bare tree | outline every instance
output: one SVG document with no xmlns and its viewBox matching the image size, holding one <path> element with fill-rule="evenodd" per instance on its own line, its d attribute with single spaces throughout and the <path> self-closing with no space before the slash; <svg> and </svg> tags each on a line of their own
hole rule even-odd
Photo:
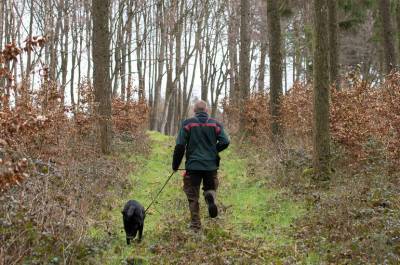
<svg viewBox="0 0 400 265">
<path fill-rule="evenodd" d="M 396 13 L 397 27 L 397 31 L 398 47 L 398 62 L 400 66 L 400 0 L 397 1 L 396 9 Z"/>
<path fill-rule="evenodd" d="M 271 0 L 267 0 L 267 10 L 268 28 L 270 43 L 269 47 L 270 67 L 270 107 L 271 117 L 272 121 L 271 126 L 272 133 L 274 140 L 278 140 L 281 134 L 280 117 L 281 108 L 282 84 L 282 54 L 281 49 L 282 45 L 281 40 L 281 27 L 280 22 L 279 7 L 277 1 Z"/>
<path fill-rule="evenodd" d="M 313 161 L 316 179 L 321 180 L 325 180 L 329 179 L 330 171 L 330 143 L 329 120 L 329 71 L 328 64 L 329 52 L 327 16 L 328 8 L 326 0 L 314 0 L 314 10 L 315 14 L 314 21 L 314 32 L 315 36 L 314 51 L 314 106 L 313 151 L 314 149 Z"/>
<path fill-rule="evenodd" d="M 263 92 L 265 87 L 265 80 L 266 60 L 268 49 L 267 37 L 268 33 L 267 14 L 267 4 L 266 0 L 261 2 L 262 12 L 261 10 L 262 17 L 261 22 L 262 20 L 261 30 L 260 51 L 260 61 L 258 77 L 258 90 L 259 92 Z"/>
<path fill-rule="evenodd" d="M 240 101 L 239 106 L 241 110 L 241 114 L 244 110 L 244 101 L 248 98 L 250 89 L 250 77 L 251 73 L 250 56 L 250 45 L 251 41 L 250 36 L 250 30 L 249 26 L 250 18 L 250 2 L 247 0 L 241 0 L 241 15 L 240 38 L 240 89 L 239 88 L 240 94 L 240 98 L 239 96 Z M 243 115 L 241 115 L 240 123 L 243 129 L 244 127 L 244 122 Z"/>
<path fill-rule="evenodd" d="M 92 50 L 93 56 L 93 71 L 95 94 L 95 101 L 99 104 L 98 109 L 100 133 L 100 143 L 101 149 L 104 154 L 110 153 L 111 149 L 111 136 L 112 132 L 111 121 L 111 84 L 109 68 L 110 62 L 110 40 L 109 17 L 110 0 L 93 0 L 92 4 L 93 24 L 93 46 Z"/>
<path fill-rule="evenodd" d="M 379 9 L 383 27 L 382 33 L 383 41 L 384 60 L 385 64 L 385 71 L 388 75 L 391 71 L 396 65 L 395 49 L 393 37 L 393 29 L 391 21 L 390 0 L 379 0 Z"/>
<path fill-rule="evenodd" d="M 339 76 L 338 72 L 339 68 L 338 61 L 339 61 L 338 38 L 337 5 L 337 1 L 328 1 L 328 9 L 329 31 L 329 63 L 330 79 L 330 83 L 337 89 L 339 89 Z"/>
<path fill-rule="evenodd" d="M 161 97 L 161 89 L 164 67 L 164 61 L 166 45 L 166 33 L 164 17 L 164 0 L 159 0 L 157 3 L 157 25 L 159 29 L 160 35 L 160 42 L 158 60 L 158 66 L 157 71 L 158 73 L 156 82 L 155 87 L 154 95 L 154 99 L 151 116 L 151 129 L 156 130 L 154 129 L 159 129 L 159 109 Z"/>
</svg>

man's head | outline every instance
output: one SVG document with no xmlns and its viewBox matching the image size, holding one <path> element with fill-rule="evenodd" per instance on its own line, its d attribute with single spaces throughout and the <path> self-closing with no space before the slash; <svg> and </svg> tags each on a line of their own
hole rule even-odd
<svg viewBox="0 0 400 265">
<path fill-rule="evenodd" d="M 201 100 L 200 100 L 196 102 L 194 106 L 194 111 L 195 113 L 202 112 L 208 112 L 208 110 L 207 103 L 205 101 Z"/>
</svg>

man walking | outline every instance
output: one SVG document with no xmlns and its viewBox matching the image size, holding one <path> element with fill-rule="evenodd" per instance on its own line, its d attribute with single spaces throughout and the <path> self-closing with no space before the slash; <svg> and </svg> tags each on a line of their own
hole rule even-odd
<svg viewBox="0 0 400 265">
<path fill-rule="evenodd" d="M 230 142 L 228 135 L 225 132 L 221 123 L 214 119 L 209 117 L 208 112 L 207 103 L 203 101 L 198 101 L 194 107 L 195 116 L 184 121 L 178 133 L 176 144 L 173 156 L 172 168 L 175 172 L 178 169 L 186 150 L 186 165 L 185 163 L 186 172 L 184 176 L 184 191 L 188 199 L 191 218 L 190 228 L 197 232 L 201 228 L 201 224 L 199 210 L 199 196 L 201 183 L 203 180 L 203 194 L 208 207 L 209 216 L 214 219 L 218 214 L 218 210 L 216 204 L 216 192 L 218 185 L 217 171 L 219 167 L 219 157 L 218 153 L 227 148 Z"/>
</svg>

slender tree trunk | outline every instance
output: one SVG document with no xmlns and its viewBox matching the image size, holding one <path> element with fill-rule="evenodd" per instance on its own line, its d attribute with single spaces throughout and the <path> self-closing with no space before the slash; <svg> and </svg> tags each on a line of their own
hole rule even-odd
<svg viewBox="0 0 400 265">
<path fill-rule="evenodd" d="M 266 64 L 266 60 L 267 52 L 268 48 L 266 43 L 262 43 L 261 49 L 260 60 L 259 72 L 258 83 L 258 92 L 264 92 L 265 82 L 265 76 Z"/>
<path fill-rule="evenodd" d="M 167 80 L 165 98 L 166 99 L 163 113 L 166 113 L 166 115 L 163 115 L 161 132 L 166 134 L 168 135 L 170 131 L 172 117 L 173 113 L 174 105 L 174 96 L 176 92 L 175 85 L 173 81 L 173 66 L 174 44 L 174 39 L 172 33 L 170 29 L 168 41 L 169 43 L 169 58 L 167 61 Z"/>
<path fill-rule="evenodd" d="M 314 31 L 315 36 L 314 41 L 314 95 L 314 113 L 313 144 L 314 155 L 313 161 L 316 180 L 325 180 L 329 179 L 330 171 L 330 142 L 329 119 L 329 74 L 328 61 L 329 55 L 327 15 L 328 9 L 326 0 L 314 0 L 314 10 L 315 14 L 314 21 Z"/>
<path fill-rule="evenodd" d="M 329 31 L 329 61 L 330 83 L 338 90 L 340 89 L 339 74 L 338 76 L 339 68 L 339 63 L 338 65 L 339 60 L 338 39 L 337 5 L 337 1 L 327 1 L 328 5 L 328 9 Z"/>
<path fill-rule="evenodd" d="M 397 0 L 396 16 L 397 24 L 397 31 L 398 47 L 398 57 L 399 69 L 400 67 L 400 0 Z"/>
<path fill-rule="evenodd" d="M 250 19 L 250 2 L 247 0 L 241 0 L 241 16 L 240 39 L 240 73 L 239 71 L 240 79 L 240 92 L 239 103 L 240 113 L 243 114 L 244 110 L 244 102 L 248 99 L 250 87 L 250 77 L 251 73 L 250 58 L 250 46 L 251 42 L 249 25 Z M 245 128 L 245 123 L 244 116 L 241 114 L 240 123 L 241 128 Z"/>
<path fill-rule="evenodd" d="M 209 86 L 208 88 L 209 74 L 209 64 L 208 60 L 210 51 L 210 39 L 211 37 L 209 33 L 210 29 L 210 27 L 206 26 L 208 27 L 204 27 L 204 35 L 203 35 L 201 40 L 202 44 L 200 47 L 200 55 L 199 59 L 201 86 L 201 98 L 202 100 L 207 102 L 208 100 L 208 94 Z M 209 2 L 208 0 L 204 2 L 204 4 L 203 8 L 205 13 L 204 17 L 204 21 L 201 24 L 207 25 L 208 23 L 210 13 L 209 6 Z"/>
<path fill-rule="evenodd" d="M 92 30 L 92 24 L 90 4 L 89 1 L 85 1 L 86 17 L 86 43 L 87 57 L 88 55 L 87 62 L 87 72 L 86 76 L 88 81 L 90 82 L 91 78 L 92 63 L 91 52 L 91 48 L 92 34 L 91 36 Z"/>
<path fill-rule="evenodd" d="M 140 101 L 144 101 L 145 97 L 145 81 L 143 73 L 142 64 L 143 66 L 143 55 L 142 51 L 143 47 L 143 40 L 141 39 L 140 26 L 140 18 L 138 13 L 135 18 L 136 26 L 136 61 L 138 74 L 139 84 L 139 91 L 138 89 L 139 95 L 139 99 Z"/>
<path fill-rule="evenodd" d="M 125 101 L 126 93 L 126 71 L 127 51 L 127 44 L 126 31 L 127 30 L 123 29 L 123 41 L 121 49 L 121 65 L 120 70 L 121 74 L 120 77 L 121 87 L 120 96 L 121 100 Z"/>
<path fill-rule="evenodd" d="M 75 109 L 75 97 L 74 92 L 75 74 L 76 64 L 78 53 L 78 43 L 79 45 L 78 38 L 78 28 L 77 21 L 76 10 L 71 11 L 73 12 L 72 25 L 73 25 L 71 33 L 72 37 L 72 57 L 70 75 L 70 92 L 71 104 L 73 108 L 74 111 Z M 78 85 L 79 87 L 79 82 Z"/>
<path fill-rule="evenodd" d="M 177 18 L 178 22 L 176 26 L 175 43 L 176 41 L 176 60 L 175 64 L 176 82 L 176 98 L 174 116 L 172 120 L 171 131 L 170 130 L 171 135 L 174 135 L 178 128 L 179 121 L 181 117 L 180 117 L 182 110 L 182 100 L 181 75 L 181 58 L 182 40 L 182 36 L 183 24 L 184 20 L 180 17 L 185 15 L 183 14 L 184 10 L 184 1 L 182 1 L 180 7 L 177 6 Z"/>
<path fill-rule="evenodd" d="M 260 57 L 260 61 L 258 77 L 258 92 L 262 93 L 263 91 L 264 93 L 265 83 L 266 58 L 268 50 L 268 46 L 267 39 L 268 31 L 267 12 L 267 5 L 266 1 L 262 1 L 261 3 L 262 9 L 262 20 L 261 18 L 262 23 L 261 38 Z"/>
<path fill-rule="evenodd" d="M 57 65 L 58 57 L 57 51 L 59 50 L 58 47 L 60 37 L 60 33 L 62 24 L 62 13 L 63 9 L 61 8 L 64 4 L 63 0 L 61 0 L 60 3 L 60 7 L 58 8 L 56 26 L 51 39 L 50 52 L 50 59 L 49 76 L 50 80 L 56 80 Z"/>
<path fill-rule="evenodd" d="M 151 128 L 154 130 L 159 128 L 159 111 L 159 107 L 161 96 L 161 88 L 163 76 L 164 61 L 166 45 L 166 40 L 167 36 L 166 35 L 165 24 L 163 19 L 164 13 L 163 11 L 164 7 L 164 1 L 160 0 L 157 5 L 158 14 L 157 18 L 158 22 L 158 25 L 160 29 L 160 46 L 158 60 L 158 75 L 157 80 L 155 86 L 154 101 L 154 105 L 152 111 L 152 117 Z"/>
<path fill-rule="evenodd" d="M 31 50 L 29 49 L 27 53 L 27 57 L 26 72 L 25 81 L 27 83 L 23 85 L 27 87 L 29 86 L 28 84 L 30 79 L 31 67 Z M 32 0 L 30 2 L 30 7 L 31 11 L 30 14 L 29 31 L 29 35 L 28 37 L 30 41 L 32 38 L 33 25 L 34 13 L 34 1 Z"/>
<path fill-rule="evenodd" d="M 4 10 L 5 1 L 2 1 L 0 4 L 0 49 L 2 50 L 4 46 L 3 45 L 4 28 L 4 12 L 5 8 Z"/>
<path fill-rule="evenodd" d="M 269 47 L 270 65 L 270 101 L 271 123 L 272 136 L 274 141 L 281 140 L 281 127 L 280 123 L 281 111 L 282 82 L 282 54 L 281 49 L 282 45 L 281 38 L 281 27 L 279 11 L 279 7 L 277 1 L 273 0 L 267 0 L 267 10 L 268 28 L 270 43 Z"/>
<path fill-rule="evenodd" d="M 3 47 L 3 42 L 5 34 L 5 24 L 3 23 L 7 23 L 7 16 L 5 10 L 6 12 L 6 1 L 2 1 L 0 4 L 0 50 L 3 50 L 4 46 Z M 0 78 L 0 88 L 3 89 L 4 89 L 5 84 L 5 80 L 4 78 Z M 1 108 L 2 103 L 0 100 L 0 110 Z M 1 91 L 0 92 L 1 93 L 2 93 Z M 1 97 L 1 94 L 0 95 Z"/>
<path fill-rule="evenodd" d="M 106 154 L 110 153 L 111 149 L 111 137 L 112 133 L 111 118 L 111 84 L 109 68 L 110 64 L 110 37 L 109 20 L 110 0 L 93 0 L 92 6 L 93 22 L 93 51 L 92 49 L 94 66 L 93 72 L 95 95 L 95 101 L 99 103 L 98 112 L 99 116 L 100 138 L 100 146 L 103 153 Z"/>
<path fill-rule="evenodd" d="M 383 36 L 383 43 L 385 63 L 385 71 L 388 75 L 395 66 L 396 68 L 396 62 L 395 49 L 393 37 L 393 30 L 391 20 L 390 4 L 390 0 L 379 0 L 379 7 L 383 28 L 382 32 Z"/>
<path fill-rule="evenodd" d="M 233 7 L 229 13 L 228 24 L 228 40 L 229 60 L 230 68 L 229 66 L 230 85 L 229 96 L 230 102 L 234 103 L 238 102 L 240 92 L 239 89 L 239 73 L 238 69 L 237 46 L 238 32 L 237 19 L 235 19 L 236 14 L 235 10 L 237 9 Z"/>
<path fill-rule="evenodd" d="M 81 66 L 83 50 L 83 27 L 84 29 L 83 22 L 83 17 L 80 13 L 79 17 L 80 21 L 81 21 L 79 27 L 80 27 L 79 34 L 79 55 L 77 60 L 78 72 L 78 90 L 79 88 L 82 80 Z M 79 105 L 79 90 L 78 93 L 78 98 L 77 102 Z M 89 51 L 88 53 L 90 53 Z"/>
<path fill-rule="evenodd" d="M 127 37 L 128 67 L 128 84 L 126 90 L 126 100 L 129 101 L 131 100 L 132 92 L 132 78 L 133 80 L 132 73 L 132 35 L 133 21 L 132 17 L 130 13 L 133 7 L 133 4 L 134 0 L 130 0 L 127 12 L 128 21 L 127 22 Z"/>
<path fill-rule="evenodd" d="M 284 92 L 287 93 L 288 87 L 288 81 L 287 66 L 288 68 L 286 49 L 286 45 L 284 45 L 283 55 L 284 59 L 283 67 L 284 73 Z"/>
<path fill-rule="evenodd" d="M 300 45 L 301 47 L 300 33 L 299 24 L 298 26 L 299 21 L 295 21 L 294 24 L 294 44 L 295 42 L 294 55 L 295 57 L 294 64 L 295 73 L 294 77 L 296 82 L 300 81 L 301 74 L 302 68 L 302 61 L 301 50 Z"/>
<path fill-rule="evenodd" d="M 62 52 L 61 72 L 62 74 L 61 93 L 60 91 L 61 97 L 62 105 L 64 105 L 65 94 L 65 90 L 67 83 L 68 66 L 69 50 L 69 15 L 68 10 L 70 5 L 69 4 L 69 0 L 64 0 L 64 28 L 63 26 L 64 42 Z"/>
<path fill-rule="evenodd" d="M 11 42 L 12 22 L 12 10 L 9 4 L 4 1 L 6 13 L 5 16 L 5 43 L 7 44 Z M 5 81 L 3 85 L 4 89 L 4 99 L 2 103 L 3 103 L 3 110 L 9 110 L 9 103 L 10 89 L 11 85 L 9 79 L 6 84 L 6 82 Z M 6 66 L 7 69 L 10 69 L 10 62 L 6 62 L 5 66 Z"/>
<path fill-rule="evenodd" d="M 118 93 L 118 83 L 120 74 L 121 66 L 121 47 L 123 44 L 122 31 L 121 27 L 122 23 L 122 15 L 120 15 L 118 21 L 118 25 L 116 30 L 117 32 L 117 40 L 115 44 L 114 59 L 115 63 L 113 75 L 112 76 L 113 81 L 112 97 L 116 97 Z M 119 5 L 119 9 L 121 13 L 122 7 L 122 0 Z"/>
</svg>

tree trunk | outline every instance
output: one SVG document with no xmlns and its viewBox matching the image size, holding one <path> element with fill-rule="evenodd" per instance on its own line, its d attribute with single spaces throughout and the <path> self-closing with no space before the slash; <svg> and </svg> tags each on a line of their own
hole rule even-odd
<svg viewBox="0 0 400 265">
<path fill-rule="evenodd" d="M 314 153 L 313 158 L 314 170 L 315 176 L 317 180 L 325 180 L 329 179 L 330 171 L 330 142 L 329 119 L 329 70 L 328 66 L 329 50 L 328 44 L 327 5 L 326 0 L 314 0 L 314 32 L 315 36 L 314 41 L 314 65 L 313 69 L 314 73 L 314 117 L 313 140 L 313 147 Z"/>
<path fill-rule="evenodd" d="M 239 71 L 240 79 L 240 90 L 239 103 L 240 113 L 243 114 L 244 110 L 244 102 L 248 99 L 250 87 L 250 77 L 251 73 L 250 58 L 250 41 L 251 43 L 250 34 L 250 30 L 249 26 L 250 18 L 250 2 L 247 0 L 241 0 L 241 15 L 240 38 L 240 73 Z M 245 128 L 245 120 L 241 114 L 240 123 L 241 128 Z"/>
<path fill-rule="evenodd" d="M 62 12 L 63 0 L 61 0 L 60 3 L 60 8 L 58 9 L 57 16 L 56 26 L 54 31 L 53 32 L 51 40 L 50 49 L 50 57 L 49 76 L 50 80 L 56 80 L 57 64 L 57 60 L 58 54 L 57 54 L 60 35 L 61 28 L 62 24 L 62 19 L 63 15 Z"/>
<path fill-rule="evenodd" d="M 266 58 L 268 50 L 268 46 L 267 39 L 268 32 L 267 11 L 267 5 L 266 1 L 262 1 L 261 4 L 262 10 L 261 15 L 262 13 L 262 17 L 261 21 L 262 21 L 261 33 L 260 56 L 260 61 L 258 77 L 258 92 L 262 93 L 264 91 L 265 85 L 265 78 L 266 62 Z"/>
<path fill-rule="evenodd" d="M 5 27 L 4 22 L 6 22 L 6 11 L 5 13 L 6 7 L 6 1 L 2 1 L 0 4 L 0 50 L 3 50 L 4 46 L 3 45 L 3 41 L 5 34 L 4 35 Z M 3 89 L 5 85 L 5 80 L 4 78 L 0 78 L 0 88 Z M 0 108 L 1 110 L 1 105 L 2 103 L 0 100 Z M 1 93 L 2 93 L 1 91 L 0 92 Z M 1 97 L 1 94 L 0 95 Z"/>
<path fill-rule="evenodd" d="M 399 69 L 400 67 L 400 0 L 398 0 L 397 3 L 396 14 L 397 26 L 397 30 L 398 46 L 398 57 Z"/>
<path fill-rule="evenodd" d="M 5 1 L 2 1 L 0 4 L 0 50 L 4 49 L 3 48 L 3 44 L 4 28 L 3 24 L 4 22 L 4 9 Z"/>
<path fill-rule="evenodd" d="M 111 83 L 109 70 L 110 64 L 110 40 L 109 17 L 110 0 L 93 0 L 92 6 L 93 24 L 93 50 L 92 48 L 94 68 L 93 71 L 95 95 L 95 100 L 99 105 L 98 109 L 100 133 L 100 146 L 103 153 L 106 154 L 110 153 L 111 149 L 111 136 L 112 132 L 111 121 Z"/>
<path fill-rule="evenodd" d="M 25 81 L 24 87 L 25 85 L 24 91 L 29 85 L 30 76 L 31 70 L 31 50 L 30 48 L 27 52 L 27 56 L 26 73 L 25 78 L 24 83 Z M 31 9 L 30 13 L 29 32 L 29 37 L 28 35 L 29 40 L 32 40 L 33 22 L 34 16 L 33 17 L 34 7 L 34 1 L 32 0 L 30 2 L 30 7 Z"/>
<path fill-rule="evenodd" d="M 337 5 L 337 1 L 328 1 L 328 9 L 329 31 L 329 64 L 330 82 L 338 91 L 340 88 L 339 76 L 338 74 L 339 68 L 339 64 L 338 39 Z"/>
<path fill-rule="evenodd" d="M 130 0 L 127 12 L 128 21 L 127 22 L 127 33 L 126 31 L 127 37 L 127 43 L 128 63 L 128 84 L 126 90 L 126 100 L 129 101 L 131 100 L 132 92 L 132 41 L 132 35 L 133 21 L 132 17 L 130 13 L 133 7 L 133 0 Z"/>
<path fill-rule="evenodd" d="M 164 13 L 163 8 L 164 10 L 164 1 L 160 0 L 157 4 L 157 15 L 158 25 L 160 29 L 160 44 L 158 60 L 158 74 L 155 86 L 154 98 L 154 102 L 152 112 L 151 126 L 152 130 L 157 130 L 159 127 L 159 108 L 161 96 L 161 89 L 163 74 L 166 44 L 166 32 L 164 20 L 165 18 L 163 17 Z"/>
<path fill-rule="evenodd" d="M 85 6 L 86 12 L 85 11 L 86 17 L 86 41 L 87 57 L 88 55 L 87 62 L 87 72 L 86 77 L 89 82 L 90 82 L 91 76 L 92 61 L 91 54 L 90 49 L 91 51 L 91 44 L 92 38 L 91 34 L 92 30 L 92 24 L 90 8 L 89 3 L 85 2 Z"/>
<path fill-rule="evenodd" d="M 64 25 L 63 30 L 64 42 L 62 51 L 62 55 L 61 70 L 62 75 L 61 92 L 60 90 L 61 98 L 61 104 L 64 105 L 65 95 L 65 89 L 67 84 L 68 64 L 68 60 L 69 56 L 68 52 L 69 48 L 69 15 L 68 11 L 69 7 L 69 0 L 64 0 Z"/>
<path fill-rule="evenodd" d="M 296 20 L 294 23 L 294 67 L 294 72 L 295 70 L 294 78 L 295 82 L 299 82 L 301 77 L 302 65 L 302 61 L 301 50 L 300 45 L 301 47 L 301 41 L 299 25 L 299 21 Z"/>
<path fill-rule="evenodd" d="M 210 46 L 210 37 L 211 39 L 210 32 L 210 28 L 208 27 L 204 27 L 204 33 L 201 39 L 202 45 L 200 45 L 200 51 L 199 64 L 200 68 L 201 90 L 201 99 L 204 101 L 208 102 L 208 94 L 209 86 L 208 88 L 209 72 L 209 63 L 208 58 L 209 60 Z M 204 4 L 204 22 L 203 20 L 204 25 L 207 25 L 209 20 L 210 10 L 209 1 L 207 0 Z M 205 47 L 205 52 L 204 50 Z"/>
<path fill-rule="evenodd" d="M 115 64 L 113 73 L 112 78 L 114 85 L 113 83 L 112 95 L 114 99 L 117 96 L 118 92 L 118 83 L 120 75 L 121 65 L 121 47 L 123 44 L 122 31 L 121 27 L 122 21 L 122 15 L 120 15 L 118 21 L 118 25 L 116 29 L 117 33 L 117 40 L 115 44 L 114 57 Z M 120 2 L 120 6 L 119 9 L 121 12 L 122 6 L 121 8 L 122 2 Z"/>
<path fill-rule="evenodd" d="M 136 27 L 136 58 L 138 75 L 139 83 L 139 87 L 138 91 L 139 95 L 139 99 L 140 101 L 144 101 L 145 97 L 145 78 L 143 74 L 142 64 L 143 58 L 142 50 L 143 44 L 142 45 L 143 40 L 141 39 L 140 28 L 140 19 L 139 14 L 135 17 Z"/>
<path fill-rule="evenodd" d="M 267 11 L 268 28 L 270 43 L 269 47 L 270 67 L 270 104 L 271 124 L 272 136 L 274 141 L 280 140 L 281 136 L 281 127 L 280 123 L 281 109 L 282 83 L 282 54 L 281 49 L 282 45 L 281 38 L 281 27 L 279 11 L 279 7 L 277 1 L 273 0 L 267 0 Z"/>
<path fill-rule="evenodd" d="M 72 21 L 72 28 L 71 32 L 72 38 L 72 54 L 70 76 L 70 92 L 71 104 L 74 111 L 75 109 L 75 99 L 74 92 L 75 74 L 76 64 L 78 53 L 78 43 L 79 45 L 78 38 L 78 28 L 77 21 L 76 10 L 72 10 L 73 14 Z M 78 81 L 78 85 L 79 87 L 79 83 Z"/>
<path fill-rule="evenodd" d="M 393 37 L 393 32 L 391 20 L 390 4 L 390 0 L 379 0 L 379 7 L 383 28 L 382 32 L 383 36 L 383 46 L 385 62 L 385 71 L 388 75 L 394 67 L 396 67 L 395 47 Z"/>
</svg>

